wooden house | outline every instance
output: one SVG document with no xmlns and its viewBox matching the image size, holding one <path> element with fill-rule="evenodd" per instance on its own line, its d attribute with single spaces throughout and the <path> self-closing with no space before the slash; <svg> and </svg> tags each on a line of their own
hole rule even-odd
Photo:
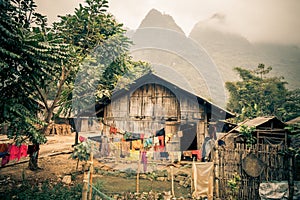
<svg viewBox="0 0 300 200">
<path fill-rule="evenodd" d="M 106 125 L 103 130 L 104 134 L 109 134 L 109 130 L 111 126 L 115 127 L 120 130 L 136 133 L 142 133 L 148 136 L 153 136 L 158 131 L 164 129 L 165 134 L 168 138 L 168 142 L 166 142 L 166 147 L 172 150 L 180 151 L 201 149 L 205 137 L 209 135 L 209 122 L 213 120 L 224 120 L 234 115 L 202 97 L 184 89 L 173 83 L 153 73 L 149 73 L 138 79 L 126 89 L 122 89 L 114 93 L 110 103 L 103 108 L 102 113 L 103 120 Z"/>
</svg>

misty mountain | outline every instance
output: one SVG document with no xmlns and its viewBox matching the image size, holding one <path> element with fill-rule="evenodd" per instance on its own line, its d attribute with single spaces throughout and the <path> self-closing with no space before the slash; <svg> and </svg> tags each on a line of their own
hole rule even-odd
<svg viewBox="0 0 300 200">
<path fill-rule="evenodd" d="M 178 26 L 172 17 L 172 16 L 166 14 L 162 14 L 162 13 L 155 9 L 151 9 L 145 17 L 140 24 L 139 29 L 140 29 L 148 27 L 156 27 L 158 28 L 169 29 L 180 32 L 180 33 L 184 34 L 183 30 Z"/>
<path fill-rule="evenodd" d="M 228 30 L 224 30 L 225 19 L 217 14 L 208 20 L 199 22 L 195 25 L 191 32 L 189 37 L 195 40 L 200 45 L 207 50 L 210 55 L 217 65 L 225 81 L 230 81 L 237 78 L 235 72 L 231 70 L 235 67 L 242 67 L 250 69 L 256 68 L 259 63 L 263 63 L 267 66 L 272 66 L 273 70 L 271 75 L 279 76 L 283 76 L 289 84 L 288 88 L 296 88 L 300 86 L 299 78 L 297 76 L 300 72 L 300 49 L 296 46 L 291 46 L 279 44 L 261 43 L 250 43 L 247 39 L 236 33 L 229 32 Z"/>
<path fill-rule="evenodd" d="M 217 13 L 207 20 L 199 22 L 195 25 L 189 36 L 186 36 L 182 30 L 170 15 L 165 15 L 154 9 L 152 9 L 141 22 L 140 26 L 135 32 L 130 34 L 134 44 L 130 52 L 134 58 L 150 62 L 153 65 L 155 72 L 164 77 L 168 80 L 198 95 L 211 100 L 221 106 L 225 107 L 225 96 L 226 92 L 224 86 L 225 81 L 234 81 L 238 80 L 238 76 L 233 70 L 234 67 L 244 67 L 249 69 L 253 69 L 257 67 L 259 63 L 263 63 L 267 66 L 273 66 L 273 75 L 280 76 L 284 76 L 287 82 L 289 82 L 289 88 L 296 88 L 300 85 L 298 76 L 300 67 L 300 49 L 297 47 L 274 44 L 251 43 L 247 39 L 236 33 L 230 32 L 226 29 L 226 16 Z"/>
</svg>

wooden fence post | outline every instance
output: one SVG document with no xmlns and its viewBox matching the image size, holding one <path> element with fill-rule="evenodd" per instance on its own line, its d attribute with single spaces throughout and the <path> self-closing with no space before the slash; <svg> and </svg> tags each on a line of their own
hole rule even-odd
<svg viewBox="0 0 300 200">
<path fill-rule="evenodd" d="M 289 195 L 288 199 L 291 200 L 293 200 L 294 190 L 294 157 L 292 154 L 290 157 L 289 155 L 288 168 L 288 172 L 289 170 L 288 177 L 288 183 Z"/>
<path fill-rule="evenodd" d="M 137 173 L 136 184 L 136 193 L 139 194 L 139 180 L 140 170 L 141 156 L 141 151 L 139 152 L 138 165 Z"/>
<path fill-rule="evenodd" d="M 174 186 L 174 179 L 173 166 L 170 166 L 171 176 L 171 188 L 173 199 L 175 197 Z"/>
<path fill-rule="evenodd" d="M 92 200 L 92 185 L 93 181 L 92 183 L 93 169 L 93 143 L 91 143 L 91 147 L 90 158 L 90 169 L 89 167 L 90 171 L 89 184 L 90 185 L 89 196 L 89 200 Z"/>
</svg>

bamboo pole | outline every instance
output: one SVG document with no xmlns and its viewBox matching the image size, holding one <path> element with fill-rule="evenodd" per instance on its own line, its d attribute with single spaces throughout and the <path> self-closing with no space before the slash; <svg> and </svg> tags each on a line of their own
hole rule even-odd
<svg viewBox="0 0 300 200">
<path fill-rule="evenodd" d="M 87 171 L 88 167 L 88 165 L 89 164 L 85 163 L 84 168 L 84 172 L 83 183 L 82 196 L 82 200 L 87 200 L 88 184 L 88 169 Z"/>
<path fill-rule="evenodd" d="M 174 188 L 174 179 L 173 166 L 170 166 L 171 176 L 171 186 L 172 196 L 175 197 Z"/>
<path fill-rule="evenodd" d="M 89 194 L 89 200 L 92 200 L 92 185 L 93 181 L 92 183 L 93 169 L 93 143 L 91 143 L 91 147 L 90 158 L 90 169 L 89 167 L 90 171 L 89 182 L 90 187 Z"/>
</svg>

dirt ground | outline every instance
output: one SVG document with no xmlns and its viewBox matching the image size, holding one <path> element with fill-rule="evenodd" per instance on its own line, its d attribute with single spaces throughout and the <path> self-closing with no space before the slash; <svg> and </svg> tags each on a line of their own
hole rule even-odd
<svg viewBox="0 0 300 200">
<path fill-rule="evenodd" d="M 33 181 L 41 182 L 45 180 L 55 183 L 61 181 L 64 176 L 72 174 L 82 170 L 81 163 L 76 171 L 77 161 L 69 158 L 73 149 L 72 146 L 75 143 L 74 134 L 67 136 L 61 136 L 57 135 L 48 137 L 48 142 L 40 146 L 39 165 L 42 169 L 37 171 L 32 171 L 28 169 L 28 158 L 24 158 L 17 162 L 10 162 L 7 166 L 0 168 L 0 192 L 7 187 L 11 187 L 7 182 L 7 180 L 13 180 L 8 182 L 13 183 L 19 182 L 25 179 Z M 100 180 L 103 186 L 103 193 L 112 194 L 126 192 L 136 192 L 136 178 L 124 178 L 111 175 L 96 174 L 93 177 L 93 182 L 96 182 Z M 145 179 L 140 179 L 139 182 L 141 192 L 149 192 L 150 190 L 158 192 L 171 191 L 171 181 L 152 181 Z M 185 188 L 176 183 L 175 184 L 175 195 L 180 196 L 186 196 L 190 195 L 190 188 Z M 114 167 L 121 167 L 115 163 L 105 163 L 95 160 L 94 164 L 94 168 L 97 169 L 103 168 L 104 165 L 112 169 Z M 79 172 L 75 178 L 75 182 L 82 183 L 83 179 L 83 174 Z M 3 142 L 3 135 L 0 138 Z"/>
</svg>

